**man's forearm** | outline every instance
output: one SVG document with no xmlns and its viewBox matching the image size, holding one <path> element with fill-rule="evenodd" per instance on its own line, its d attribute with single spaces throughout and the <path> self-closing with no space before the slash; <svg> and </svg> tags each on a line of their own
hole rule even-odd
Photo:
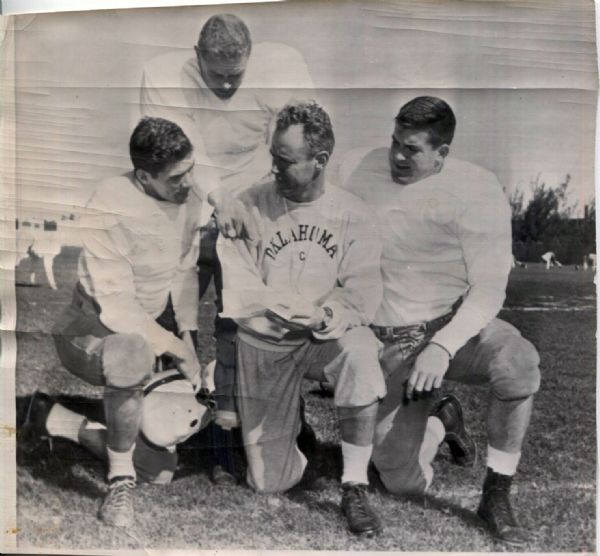
<svg viewBox="0 0 600 556">
<path fill-rule="evenodd" d="M 479 334 L 497 315 L 502 307 L 505 296 L 504 289 L 473 287 L 465 296 L 461 305 L 450 322 L 435 334 L 432 340 L 442 346 L 452 356 L 472 338 Z"/>
</svg>

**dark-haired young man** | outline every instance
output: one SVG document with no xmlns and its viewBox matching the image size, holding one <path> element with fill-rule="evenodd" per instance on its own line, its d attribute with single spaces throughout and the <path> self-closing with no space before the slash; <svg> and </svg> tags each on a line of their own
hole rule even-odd
<svg viewBox="0 0 600 556">
<path fill-rule="evenodd" d="M 178 125 L 160 118 L 144 118 L 139 122 L 130 139 L 131 172 L 105 181 L 97 187 L 86 206 L 86 212 L 81 219 L 81 238 L 83 247 L 78 264 L 79 279 L 71 304 L 60 318 L 53 331 L 57 351 L 62 363 L 69 371 L 92 385 L 104 387 L 109 490 L 98 515 L 107 524 L 126 527 L 133 522 L 133 508 L 130 495 L 136 481 L 133 454 L 142 416 L 143 385 L 151 378 L 157 356 L 168 355 L 182 374 L 194 384 L 200 380 L 200 365 L 197 359 L 193 338 L 197 330 L 198 304 L 196 261 L 198 253 L 200 201 L 197 192 L 192 189 L 194 162 L 192 145 Z"/>
<path fill-rule="evenodd" d="M 441 386 L 443 379 L 489 386 L 487 472 L 478 512 L 496 538 L 507 543 L 522 544 L 528 537 L 513 516 L 508 494 L 531 415 L 533 396 L 539 386 L 538 353 L 513 326 L 495 317 L 502 307 L 511 261 L 510 208 L 494 175 L 478 166 L 448 157 L 456 123 L 450 105 L 437 97 L 417 97 L 403 106 L 396 117 L 391 147 L 372 150 L 362 159 L 348 180 L 347 188 L 368 202 L 378 213 L 383 243 L 382 268 L 384 288 L 383 301 L 375 316 L 373 330 L 385 347 L 381 360 L 388 391 L 379 411 L 373 461 L 385 486 L 394 493 L 422 493 L 432 480 L 431 462 L 441 441 L 448 440 L 456 458 L 473 461 L 473 455 L 462 422 L 462 412 L 455 397 L 445 398 L 432 410 L 434 398 L 427 394 Z"/>
<path fill-rule="evenodd" d="M 381 298 L 380 243 L 371 213 L 360 199 L 326 183 L 325 171 L 334 145 L 333 129 L 327 113 L 314 102 L 289 104 L 279 113 L 271 145 L 273 176 L 241 194 L 241 200 L 256 217 L 258 233 L 254 239 L 234 240 L 219 239 L 218 250 L 224 277 L 223 294 L 225 313 L 235 318 L 238 325 L 237 344 L 238 384 L 236 390 L 248 467 L 247 480 L 259 492 L 282 492 L 300 482 L 307 460 L 299 450 L 296 439 L 300 430 L 300 387 L 304 377 L 327 381 L 335 386 L 334 402 L 338 411 L 344 466 L 342 508 L 352 533 L 374 535 L 382 526 L 366 500 L 367 468 L 371 454 L 377 407 L 386 390 L 378 361 L 379 344 L 368 326 Z"/>
</svg>

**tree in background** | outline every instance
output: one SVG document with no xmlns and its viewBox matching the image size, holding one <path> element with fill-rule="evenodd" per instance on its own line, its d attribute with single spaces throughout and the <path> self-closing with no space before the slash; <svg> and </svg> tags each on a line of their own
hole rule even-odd
<svg viewBox="0 0 600 556">
<path fill-rule="evenodd" d="M 532 194 L 529 202 L 525 205 L 523 192 L 518 189 L 509 197 L 512 214 L 513 251 L 517 259 L 525 261 L 539 261 L 542 254 L 547 251 L 554 251 L 558 259 L 566 263 L 581 264 L 584 255 L 595 251 L 595 203 L 584 206 L 584 218 L 573 218 L 578 203 L 571 203 L 567 196 L 571 179 L 570 174 L 566 174 L 564 180 L 555 187 L 549 186 L 537 176 L 530 184 Z"/>
</svg>

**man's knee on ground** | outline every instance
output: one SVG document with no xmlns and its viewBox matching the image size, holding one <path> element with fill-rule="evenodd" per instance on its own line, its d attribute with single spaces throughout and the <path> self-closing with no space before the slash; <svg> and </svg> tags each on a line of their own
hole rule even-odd
<svg viewBox="0 0 600 556">
<path fill-rule="evenodd" d="M 380 480 L 389 493 L 399 496 L 416 496 L 423 495 L 428 487 L 427 482 L 419 466 L 414 464 L 414 462 L 406 462 L 406 466 L 401 464 L 404 462 L 398 461 L 398 466 L 390 469 L 381 469 L 376 465 Z"/>
<path fill-rule="evenodd" d="M 275 494 L 285 492 L 293 487 L 301 481 L 306 465 L 305 458 L 300 465 L 290 466 L 293 468 L 287 468 L 279 472 L 271 468 L 256 469 L 250 464 L 247 469 L 246 478 L 248 485 L 256 492 L 262 494 Z"/>
<path fill-rule="evenodd" d="M 540 385 L 539 356 L 534 346 L 521 336 L 516 334 L 507 336 L 492 363 L 492 392 L 500 400 L 508 401 L 526 398 L 536 393 Z"/>
<path fill-rule="evenodd" d="M 107 337 L 104 342 L 102 357 L 103 372 L 107 386 L 118 388 L 129 388 L 143 385 L 151 376 L 155 358 L 153 353 L 145 339 L 137 334 L 115 334 Z"/>
</svg>

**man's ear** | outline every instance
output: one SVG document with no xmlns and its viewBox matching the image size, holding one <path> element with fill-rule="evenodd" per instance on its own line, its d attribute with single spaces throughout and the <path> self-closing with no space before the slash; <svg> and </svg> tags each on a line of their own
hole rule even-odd
<svg viewBox="0 0 600 556">
<path fill-rule="evenodd" d="M 450 151 L 449 145 L 445 144 L 443 144 L 438 148 L 438 152 L 442 158 L 446 158 Z"/>
<path fill-rule="evenodd" d="M 142 169 L 139 168 L 134 170 L 134 175 L 137 180 L 144 186 L 148 185 L 149 181 L 149 173 L 146 171 Z"/>
<path fill-rule="evenodd" d="M 320 151 L 314 157 L 317 162 L 317 166 L 320 168 L 324 168 L 327 164 L 329 160 L 330 156 L 328 152 L 326 151 Z"/>
</svg>

